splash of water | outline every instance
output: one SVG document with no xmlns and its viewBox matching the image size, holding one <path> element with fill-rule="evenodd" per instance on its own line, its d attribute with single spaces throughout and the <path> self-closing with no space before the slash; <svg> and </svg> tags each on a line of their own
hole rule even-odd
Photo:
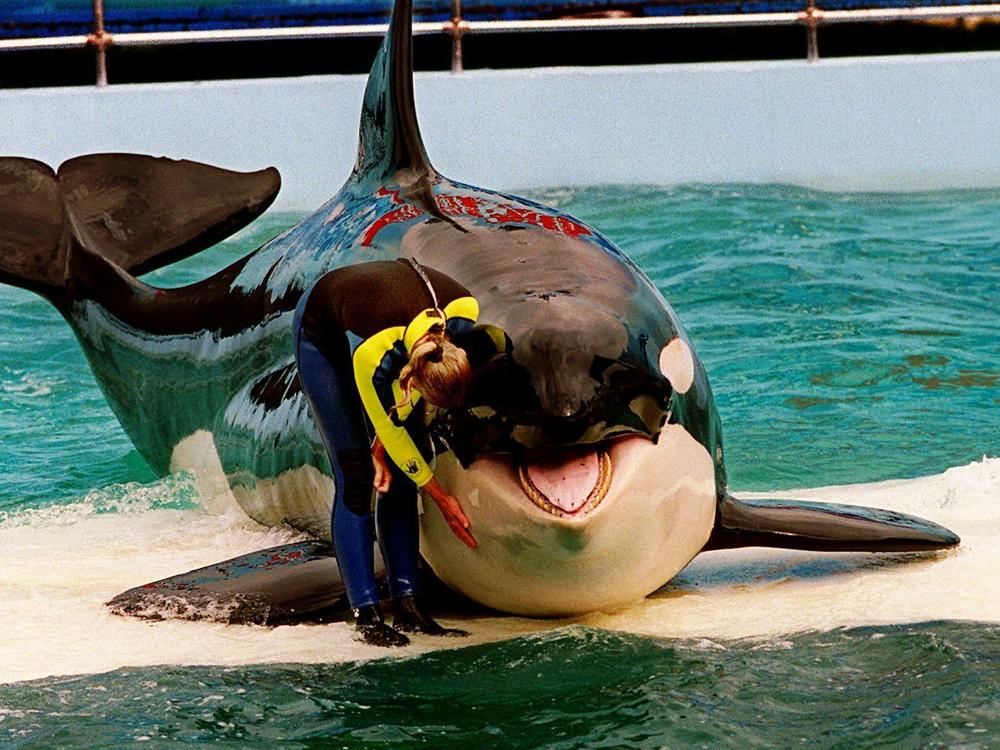
<svg viewBox="0 0 1000 750">
<path fill-rule="evenodd" d="M 111 615 L 102 604 L 126 588 L 258 549 L 298 539 L 290 530 L 265 529 L 244 518 L 210 515 L 197 508 L 171 507 L 189 502 L 193 481 L 180 475 L 143 487 L 115 488 L 72 504 L 0 521 L 0 545 L 9 561 L 0 571 L 0 597 L 6 604 L 0 612 L 0 683 L 52 675 L 101 672 L 124 666 L 191 663 L 226 665 L 284 662 L 322 663 L 383 658 L 386 652 L 355 642 L 347 624 L 269 628 L 174 621 L 151 623 Z M 993 574 L 1000 564 L 1000 550 L 992 541 L 1000 536 L 1000 516 L 994 499 L 1000 487 L 1000 459 L 993 458 L 920 479 L 824 488 L 786 494 L 839 502 L 874 505 L 928 516 L 955 529 L 964 539 L 960 549 L 942 554 L 877 555 L 759 550 L 712 552 L 699 557 L 663 590 L 625 610 L 568 620 L 534 620 L 512 617 L 477 617 L 457 624 L 473 633 L 468 643 L 490 642 L 574 624 L 660 637 L 718 639 L 764 637 L 849 626 L 940 620 L 1000 621 L 1000 603 L 992 587 Z M 398 656 L 410 656 L 457 644 L 419 636 Z M 125 512 L 101 512 L 111 506 Z"/>
</svg>

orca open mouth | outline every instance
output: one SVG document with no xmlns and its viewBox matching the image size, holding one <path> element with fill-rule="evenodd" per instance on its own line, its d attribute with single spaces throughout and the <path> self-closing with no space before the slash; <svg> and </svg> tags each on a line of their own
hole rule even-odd
<svg viewBox="0 0 1000 750">
<path fill-rule="evenodd" d="M 610 489 L 613 470 L 611 456 L 607 449 L 592 449 L 585 450 L 562 451 L 522 460 L 518 465 L 518 476 L 523 493 L 541 510 L 558 517 L 582 515 L 594 510 L 602 501 Z"/>
</svg>

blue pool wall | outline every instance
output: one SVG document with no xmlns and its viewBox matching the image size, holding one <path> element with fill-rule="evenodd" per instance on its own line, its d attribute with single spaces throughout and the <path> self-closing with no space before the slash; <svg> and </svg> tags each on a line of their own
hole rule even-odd
<svg viewBox="0 0 1000 750">
<path fill-rule="evenodd" d="M 1000 52 L 827 60 L 814 64 L 796 61 L 490 71 L 416 74 L 416 100 L 425 141 L 433 162 L 446 175 L 473 184 L 507 190 L 559 185 L 718 183 L 723 182 L 785 183 L 829 190 L 913 191 L 948 188 L 1000 187 Z M 275 164 L 285 183 L 276 207 L 297 210 L 315 207 L 336 192 L 354 164 L 363 75 L 279 79 L 0 91 L 0 153 L 30 156 L 54 165 L 77 154 L 100 151 L 132 151 L 200 160 L 243 171 Z"/>
</svg>

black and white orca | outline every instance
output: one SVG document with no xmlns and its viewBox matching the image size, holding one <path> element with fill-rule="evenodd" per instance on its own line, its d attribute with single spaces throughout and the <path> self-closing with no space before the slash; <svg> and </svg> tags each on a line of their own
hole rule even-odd
<svg viewBox="0 0 1000 750">
<path fill-rule="evenodd" d="M 342 189 L 315 213 L 244 258 L 201 282 L 175 290 L 152 287 L 137 277 L 209 247 L 263 213 L 280 188 L 274 168 L 244 175 L 202 164 L 131 154 L 95 154 L 69 160 L 56 171 L 37 161 L 14 157 L 0 159 L 0 280 L 33 290 L 51 301 L 72 327 L 116 416 L 144 458 L 160 474 L 187 469 L 264 525 L 285 524 L 328 540 L 332 485 L 328 460 L 298 383 L 291 345 L 291 311 L 313 281 L 336 266 L 409 256 L 462 282 L 480 302 L 480 320 L 503 329 L 514 343 L 511 353 L 478 373 L 467 406 L 441 416 L 447 448 L 436 457 L 436 476 L 463 504 L 480 546 L 466 548 L 433 510 L 421 516 L 421 552 L 431 571 L 450 588 L 490 608 L 530 615 L 565 615 L 623 606 L 661 587 L 702 550 L 744 546 L 875 552 L 943 549 L 960 543 L 956 535 L 932 522 L 882 510 L 790 500 L 741 501 L 728 494 L 720 420 L 704 369 L 675 313 L 640 269 L 599 231 L 557 209 L 446 179 L 431 166 L 419 132 L 413 101 L 410 0 L 397 0 L 389 31 L 374 63 L 364 97 L 357 164 Z M 117 604 L 121 611 L 156 613 L 156 596 L 182 594 L 191 602 L 184 616 L 201 616 L 223 601 L 235 603 L 230 620 L 291 621 L 328 608 L 336 597 L 335 568 L 322 545 L 308 543 L 249 556 L 130 592 Z"/>
</svg>

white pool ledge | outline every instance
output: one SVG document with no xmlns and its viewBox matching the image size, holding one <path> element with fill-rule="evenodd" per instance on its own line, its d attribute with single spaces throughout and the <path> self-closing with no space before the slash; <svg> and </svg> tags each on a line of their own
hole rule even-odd
<svg viewBox="0 0 1000 750">
<path fill-rule="evenodd" d="M 416 97 L 424 138 L 432 160 L 444 174 L 467 182 L 502 189 L 560 185 L 720 182 L 788 183 L 833 190 L 917 190 L 1000 186 L 1000 52 L 827 60 L 814 65 L 799 61 L 485 71 L 417 74 Z M 317 206 L 340 186 L 353 164 L 364 76 L 319 76 L 299 78 L 257 80 L 0 91 L 0 152 L 31 156 L 53 164 L 80 153 L 106 150 L 143 152 L 201 160 L 240 170 L 276 165 L 285 178 L 278 208 L 301 209 Z"/>
</svg>

